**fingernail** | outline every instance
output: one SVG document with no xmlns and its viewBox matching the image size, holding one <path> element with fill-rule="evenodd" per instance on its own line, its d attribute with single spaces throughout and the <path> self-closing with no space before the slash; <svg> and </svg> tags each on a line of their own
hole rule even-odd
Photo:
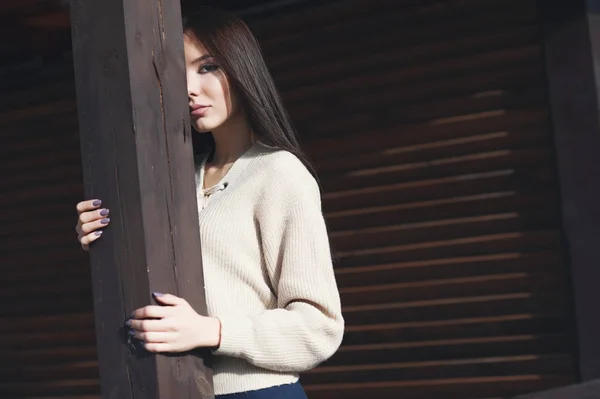
<svg viewBox="0 0 600 399">
<path fill-rule="evenodd" d="M 146 343 L 144 341 L 140 341 L 140 344 L 145 347 Z"/>
<path fill-rule="evenodd" d="M 97 206 L 96 207 L 101 205 L 102 203 L 102 201 L 100 200 L 95 200 L 92 204 L 93 206 Z"/>
<path fill-rule="evenodd" d="M 124 323 L 128 326 L 132 325 L 131 324 L 131 320 L 128 320 Z"/>
<path fill-rule="evenodd" d="M 103 233 L 102 230 L 98 230 L 100 231 L 96 231 L 94 234 L 97 236 L 103 235 L 101 234 Z"/>
<path fill-rule="evenodd" d="M 101 220 L 101 224 L 108 224 L 110 222 L 110 218 L 105 218 Z"/>
<path fill-rule="evenodd" d="M 128 329 L 128 334 L 132 336 L 135 335 L 135 331 L 131 329 L 129 331 Z"/>
<path fill-rule="evenodd" d="M 165 294 L 163 294 L 159 292 L 155 292 L 152 294 L 156 297 L 161 297 Z"/>
<path fill-rule="evenodd" d="M 131 313 L 129 317 L 132 318 L 134 318 L 135 314 L 135 311 Z"/>
<path fill-rule="evenodd" d="M 107 216 L 109 214 L 109 210 L 108 209 L 104 209 L 100 211 L 100 215 L 103 216 Z"/>
</svg>

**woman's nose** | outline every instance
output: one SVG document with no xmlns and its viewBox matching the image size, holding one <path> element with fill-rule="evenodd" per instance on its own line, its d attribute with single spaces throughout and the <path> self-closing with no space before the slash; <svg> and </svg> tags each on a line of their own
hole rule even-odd
<svg viewBox="0 0 600 399">
<path fill-rule="evenodd" d="M 201 85 L 197 78 L 193 76 L 191 76 L 187 75 L 187 87 L 188 95 L 189 97 L 198 96 L 201 92 L 202 90 Z"/>
<path fill-rule="evenodd" d="M 190 85 L 188 82 L 187 92 L 188 90 L 188 95 L 189 97 L 193 97 L 198 95 L 198 91 L 197 88 L 194 87 L 194 85 Z"/>
</svg>

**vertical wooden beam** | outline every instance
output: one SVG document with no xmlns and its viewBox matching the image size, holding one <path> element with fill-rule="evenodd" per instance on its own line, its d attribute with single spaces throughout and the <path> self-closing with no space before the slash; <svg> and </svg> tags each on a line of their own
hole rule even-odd
<svg viewBox="0 0 600 399">
<path fill-rule="evenodd" d="M 153 302 L 151 292 L 167 292 L 186 298 L 199 313 L 206 313 L 194 178 L 193 159 L 184 69 L 183 38 L 179 0 L 72 0 L 71 11 L 75 73 L 86 198 L 101 198 L 111 211 L 111 223 L 100 240 L 92 246 L 91 259 L 97 340 L 103 398 L 213 398 L 211 373 L 205 358 L 196 352 L 176 356 L 152 355 L 128 341 L 123 322 L 133 310 Z"/>
<path fill-rule="evenodd" d="M 545 53 L 549 92 L 562 200 L 563 226 L 570 256 L 578 344 L 580 377 L 585 381 L 600 377 L 600 319 L 598 310 L 600 303 L 600 115 L 598 96 L 600 80 L 600 0 L 539 0 L 540 17 L 544 27 Z"/>
</svg>

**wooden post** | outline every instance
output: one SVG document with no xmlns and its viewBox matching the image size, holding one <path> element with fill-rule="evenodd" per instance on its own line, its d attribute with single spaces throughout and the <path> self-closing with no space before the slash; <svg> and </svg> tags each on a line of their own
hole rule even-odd
<svg viewBox="0 0 600 399">
<path fill-rule="evenodd" d="M 127 338 L 124 322 L 133 310 L 153 302 L 151 292 L 173 293 L 186 299 L 200 313 L 206 313 L 190 129 L 184 68 L 182 23 L 179 0 L 73 0 L 71 7 L 74 58 L 82 155 L 86 198 L 100 198 L 111 211 L 111 223 L 100 240 L 91 247 L 91 259 L 97 339 L 102 394 L 104 398 L 145 398 L 184 399 L 213 397 L 211 372 L 204 355 L 191 353 L 176 356 L 152 355 Z"/>
<path fill-rule="evenodd" d="M 600 113 L 598 97 L 600 81 L 600 0 L 539 0 L 540 16 L 544 26 L 545 54 L 554 133 L 561 191 L 564 234 L 569 250 L 579 353 L 578 359 L 581 379 L 585 381 L 600 377 L 600 317 L 599 313 L 600 297 Z"/>
</svg>

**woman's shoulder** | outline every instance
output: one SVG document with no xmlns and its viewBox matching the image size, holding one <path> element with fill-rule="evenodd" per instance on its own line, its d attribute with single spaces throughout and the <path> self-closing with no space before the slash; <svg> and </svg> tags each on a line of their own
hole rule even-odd
<svg viewBox="0 0 600 399">
<path fill-rule="evenodd" d="M 293 183 L 297 184 L 302 183 L 311 184 L 316 183 L 315 178 L 301 160 L 295 155 L 289 151 L 273 148 L 261 143 L 261 169 L 269 180 L 282 180 L 282 183 Z"/>
<path fill-rule="evenodd" d="M 314 202 L 319 202 L 321 193 L 317 181 L 304 164 L 297 156 L 288 151 L 276 149 L 264 146 L 264 151 L 261 151 L 261 158 L 256 172 L 261 175 L 262 185 L 262 199 L 269 198 L 265 203 L 271 204 L 276 203 L 284 207 L 294 203 L 307 201 Z"/>
</svg>

